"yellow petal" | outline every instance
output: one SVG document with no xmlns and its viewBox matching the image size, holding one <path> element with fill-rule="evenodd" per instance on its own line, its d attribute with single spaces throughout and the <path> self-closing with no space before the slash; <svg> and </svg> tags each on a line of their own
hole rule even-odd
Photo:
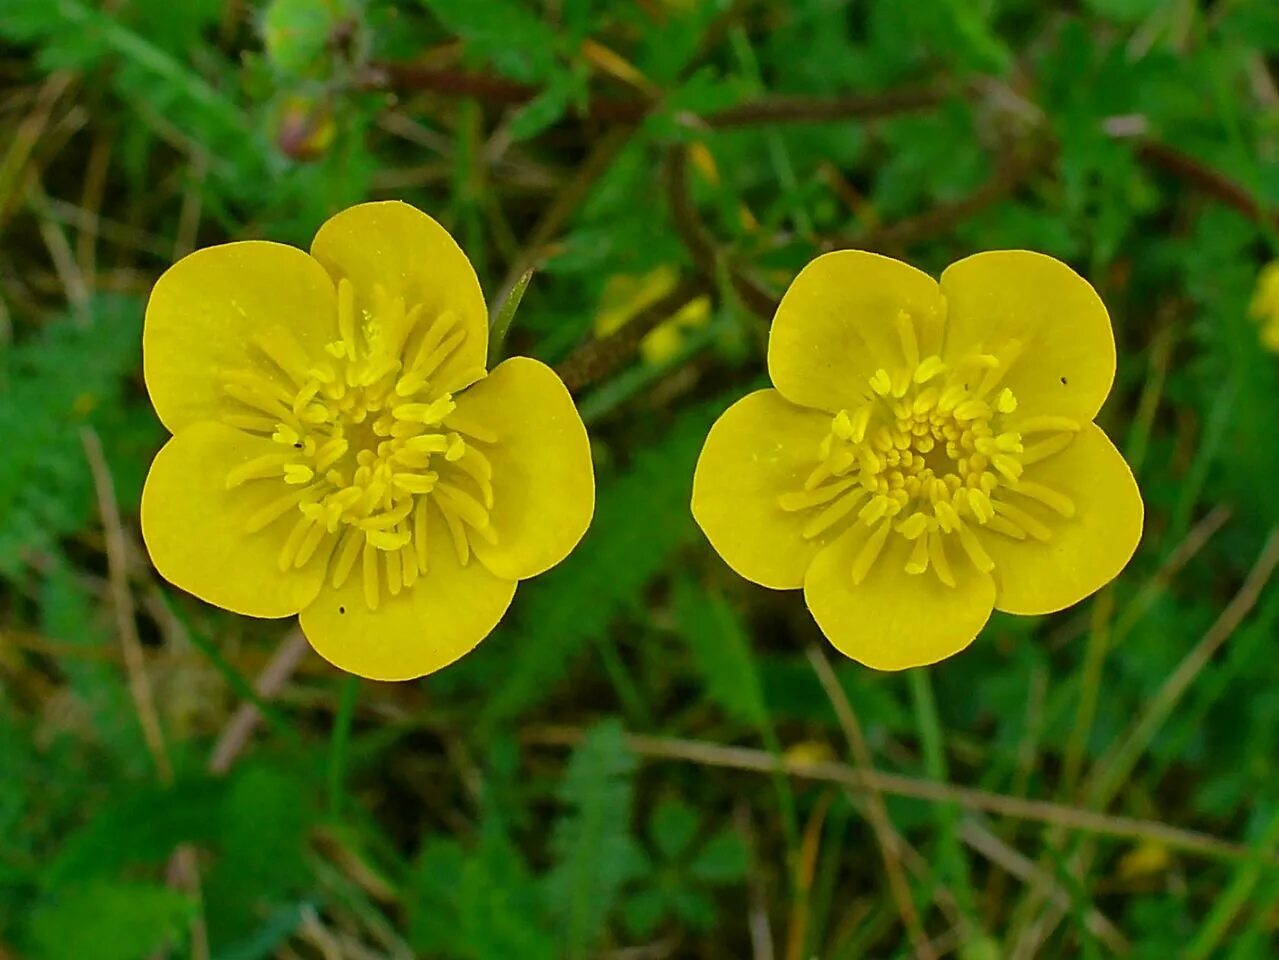
<svg viewBox="0 0 1279 960">
<path fill-rule="evenodd" d="M 773 384 L 790 402 L 831 412 L 858 405 L 865 397 L 868 380 L 882 367 L 894 374 L 906 361 L 898 325 L 898 315 L 905 310 L 913 326 L 920 358 L 940 350 L 946 306 L 934 279 L 903 262 L 864 251 L 844 250 L 825 254 L 810 262 L 792 282 L 777 310 L 769 336 L 768 367 Z"/>
<path fill-rule="evenodd" d="M 141 505 L 142 533 L 154 566 L 166 580 L 211 604 L 248 616 L 278 618 L 295 614 L 315 598 L 324 575 L 325 551 L 321 549 L 301 570 L 280 571 L 278 561 L 282 548 L 301 515 L 295 508 L 253 534 L 245 531 L 251 517 L 292 489 L 277 479 L 250 480 L 228 491 L 225 474 L 238 464 L 280 451 L 277 444 L 213 422 L 202 422 L 186 427 L 168 441 L 154 459 L 145 483 Z"/>
<path fill-rule="evenodd" d="M 692 511 L 697 522 L 719 555 L 740 575 L 760 585 L 776 589 L 795 589 L 803 584 L 805 569 L 831 537 L 823 534 L 806 541 L 801 532 L 818 511 L 783 511 L 778 501 L 782 495 L 798 493 L 817 465 L 819 448 L 830 427 L 830 417 L 791 403 L 772 389 L 750 393 L 730 407 L 712 426 L 700 455 L 693 479 Z"/>
<path fill-rule="evenodd" d="M 559 563 L 572 551 L 589 526 L 594 510 L 594 480 L 589 438 L 566 386 L 548 366 L 532 358 L 510 357 L 484 379 L 458 396 L 458 417 L 477 424 L 496 436 L 496 443 L 479 445 L 492 466 L 493 501 L 489 520 L 497 538 L 493 544 L 477 536 L 471 543 L 480 560 L 497 576 L 509 579 L 527 579 Z M 458 483 L 475 493 L 473 488 L 459 479 Z"/>
<path fill-rule="evenodd" d="M 1107 310 L 1092 286 L 1067 265 L 1051 257 L 1027 251 L 1011 250 L 976 254 L 951 265 L 942 275 L 941 288 L 948 304 L 946 357 L 957 360 L 979 347 L 995 354 L 1008 340 L 1019 340 L 1021 349 L 1002 382 L 1017 397 L 1019 415 L 1053 414 L 1085 421 L 1093 419 L 1109 392 L 1116 367 L 1114 336 Z"/>
<path fill-rule="evenodd" d="M 420 305 L 427 321 L 447 311 L 456 313 L 466 338 L 430 379 L 439 391 L 453 391 L 476 379 L 473 372 L 485 369 L 488 337 L 488 316 L 479 282 L 467 257 L 446 230 L 430 216 L 401 201 L 362 203 L 337 214 L 323 224 L 313 240 L 310 253 L 337 279 L 351 280 L 358 309 L 377 310 L 375 288 L 380 286 L 389 298 L 402 297 L 408 310 Z"/>
<path fill-rule="evenodd" d="M 156 282 L 147 305 L 143 337 L 144 375 L 151 400 L 161 421 L 173 433 L 196 421 L 217 419 L 225 411 L 239 407 L 224 394 L 224 374 L 252 367 L 274 374 L 275 368 L 253 345 L 253 333 L 281 324 L 311 356 L 321 355 L 324 343 L 336 336 L 336 301 L 333 283 L 324 269 L 301 249 L 264 241 L 244 241 L 201 249 L 176 262 Z"/>
<path fill-rule="evenodd" d="M 878 670 L 898 670 L 935 663 L 966 648 L 989 619 L 996 591 L 990 575 L 977 572 L 953 537 L 946 543 L 955 586 L 945 586 L 931 569 L 917 575 L 904 572 L 914 543 L 892 533 L 863 582 L 854 586 L 852 570 L 871 529 L 859 523 L 816 557 L 804 582 L 805 601 L 826 638 L 846 656 Z"/>
<path fill-rule="evenodd" d="M 390 595 L 383 578 L 378 608 L 372 612 L 367 605 L 361 576 L 350 576 L 340 590 L 326 586 L 313 603 L 302 611 L 299 623 L 315 650 L 336 667 L 367 678 L 386 681 L 414 679 L 441 669 L 467 653 L 491 632 L 506 611 L 515 592 L 516 580 L 495 577 L 484 565 L 473 560 L 460 567 L 442 517 L 433 505 L 428 526 L 438 533 L 428 538 L 428 569 L 410 587 Z"/>
<path fill-rule="evenodd" d="M 983 529 L 982 540 L 995 564 L 994 575 L 998 589 L 996 605 L 1001 611 L 1026 615 L 1050 613 L 1070 606 L 1101 588 L 1122 570 L 1136 549 L 1142 533 L 1144 509 L 1139 489 L 1126 462 L 1100 428 L 1090 422 L 1063 451 L 1027 468 L 1023 480 L 1048 486 L 1073 501 L 1073 517 L 1063 517 L 1033 500 L 1001 489 L 995 499 L 1006 500 L 1045 523 L 1052 535 L 1045 543 L 1029 537 L 1018 541 Z"/>
</svg>

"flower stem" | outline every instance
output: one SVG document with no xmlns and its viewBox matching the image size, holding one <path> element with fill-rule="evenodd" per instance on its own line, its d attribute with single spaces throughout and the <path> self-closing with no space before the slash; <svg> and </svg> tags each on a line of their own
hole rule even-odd
<svg viewBox="0 0 1279 960">
<path fill-rule="evenodd" d="M 327 770 L 328 790 L 328 804 L 330 817 L 335 821 L 340 819 L 343 805 L 346 762 L 354 710 L 358 697 L 360 682 L 358 677 L 351 675 L 345 678 L 341 689 L 339 702 L 331 735 Z"/>
</svg>

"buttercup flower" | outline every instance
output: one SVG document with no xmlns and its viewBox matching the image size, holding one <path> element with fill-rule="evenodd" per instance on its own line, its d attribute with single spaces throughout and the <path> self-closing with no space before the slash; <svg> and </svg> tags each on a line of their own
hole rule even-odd
<svg viewBox="0 0 1279 960">
<path fill-rule="evenodd" d="M 158 280 L 146 309 L 143 370 L 154 408 L 173 436 L 155 457 L 142 498 L 142 528 L 151 558 L 165 579 L 211 603 L 250 616 L 277 618 L 295 615 L 318 653 L 342 669 L 375 679 L 408 679 L 435 671 L 466 653 L 494 628 L 512 599 L 517 583 L 560 562 L 580 540 L 593 514 L 594 482 L 587 435 L 565 386 L 548 367 L 530 358 L 510 358 L 486 374 L 487 311 L 475 273 L 462 251 L 436 221 L 403 202 L 359 204 L 326 221 L 307 252 L 273 242 L 247 241 L 201 249 L 176 263 Z"/>
<path fill-rule="evenodd" d="M 1260 326 L 1260 339 L 1265 348 L 1274 352 L 1279 352 L 1279 261 L 1273 261 L 1263 268 L 1258 278 L 1254 295 L 1250 305 L 1250 315 Z"/>
<path fill-rule="evenodd" d="M 988 251 L 952 264 L 938 282 L 903 262 L 856 250 L 820 256 L 799 274 L 779 305 L 770 334 L 767 365 L 775 388 L 753 392 L 729 408 L 711 429 L 696 469 L 691 507 L 700 526 L 727 564 L 747 579 L 774 589 L 804 588 L 806 603 L 826 637 L 846 655 L 878 669 L 893 670 L 936 662 L 968 646 L 993 610 L 1029 615 L 1059 611 L 1097 590 L 1123 569 L 1140 539 L 1144 508 L 1130 468 L 1092 420 L 1112 387 L 1116 353 L 1108 313 L 1093 288 L 1068 267 L 1049 257 L 1025 251 Z"/>
</svg>

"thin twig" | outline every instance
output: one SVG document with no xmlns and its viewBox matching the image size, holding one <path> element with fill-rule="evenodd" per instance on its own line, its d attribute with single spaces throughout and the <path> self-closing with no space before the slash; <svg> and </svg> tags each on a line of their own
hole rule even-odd
<svg viewBox="0 0 1279 960">
<path fill-rule="evenodd" d="M 929 960 L 934 956 L 904 874 L 894 838 L 895 833 L 880 791 L 872 787 L 866 791 L 865 800 L 866 813 L 879 846 L 894 903 L 914 945 L 916 956 L 922 960 Z M 858 718 L 825 655 L 817 647 L 809 647 L 808 657 L 831 703 L 852 755 L 854 770 L 873 770 L 873 760 Z"/>
<path fill-rule="evenodd" d="M 591 339 L 582 344 L 557 366 L 556 371 L 571 391 L 575 392 L 609 375 L 633 355 L 646 335 L 689 303 L 706 292 L 706 286 L 700 278 L 685 278 L 672 291 L 641 311 L 617 331 L 603 338 Z"/>
<path fill-rule="evenodd" d="M 1140 142 L 1137 147 L 1137 156 L 1148 165 L 1171 174 L 1219 200 L 1258 223 L 1264 223 L 1268 219 L 1273 226 L 1279 227 L 1279 217 L 1269 214 L 1259 203 L 1251 191 L 1190 155 L 1158 141 L 1147 139 Z"/>
<path fill-rule="evenodd" d="M 1093 807 L 1104 808 L 1123 784 L 1145 750 L 1183 695 L 1217 651 L 1233 634 L 1254 607 L 1279 562 L 1279 526 L 1271 530 L 1258 557 L 1240 589 L 1197 644 L 1165 681 L 1124 740 L 1097 761 L 1087 795 Z"/>
<path fill-rule="evenodd" d="M 709 127 L 728 128 L 762 124 L 820 122 L 855 119 L 873 119 L 933 107 L 944 101 L 949 94 L 942 88 L 916 88 L 868 93 L 852 93 L 827 97 L 779 96 L 760 98 L 710 113 L 700 119 Z M 468 97 L 499 105 L 519 106 L 539 95 L 539 88 L 487 74 L 406 64 L 380 63 L 369 67 L 359 79 L 360 86 L 372 89 L 412 90 Z M 654 100 L 638 97 L 622 98 L 598 96 L 589 101 L 582 114 L 587 120 L 613 123 L 638 121 L 658 105 Z"/>
<path fill-rule="evenodd" d="M 631 124 L 619 124 L 609 130 L 596 140 L 594 147 L 548 206 L 523 246 L 521 256 L 510 264 L 506 275 L 499 287 L 499 299 L 504 300 L 527 271 L 540 266 L 549 245 L 589 195 L 599 179 L 608 169 L 634 133 L 635 127 Z"/>
<path fill-rule="evenodd" d="M 857 770 L 842 763 L 798 761 L 783 755 L 780 759 L 763 750 L 695 741 L 633 734 L 626 737 L 628 747 L 639 756 L 701 764 L 758 773 L 772 773 L 780 767 L 788 775 L 811 780 L 843 784 L 859 791 L 874 789 L 882 793 L 940 803 L 952 803 L 993 814 L 1054 825 L 1083 833 L 1161 843 L 1170 848 L 1213 859 L 1238 860 L 1251 855 L 1247 847 L 1200 832 L 1174 827 L 1162 822 L 1101 813 L 1046 801 L 1034 800 L 875 770 Z M 527 743 L 560 746 L 576 745 L 583 737 L 581 729 L 547 726 L 525 733 Z"/>
<path fill-rule="evenodd" d="M 971 849 L 984 856 L 1007 873 L 1024 882 L 1044 883 L 1048 887 L 1052 900 L 1060 906 L 1069 907 L 1071 900 L 1069 892 L 1055 881 L 1051 875 L 970 816 L 959 824 L 959 836 Z M 1128 954 L 1132 947 L 1110 920 L 1093 906 L 1088 905 L 1085 922 L 1089 930 L 1103 942 L 1114 954 Z"/>
<path fill-rule="evenodd" d="M 674 225 L 695 265 L 708 285 L 716 285 L 721 275 L 721 258 L 712 237 L 699 218 L 689 190 L 689 167 L 687 149 L 675 146 L 667 154 L 665 166 L 666 191 Z M 727 264 L 728 280 L 734 292 L 746 307 L 766 321 L 771 319 L 777 307 L 777 300 L 735 265 Z"/>
<path fill-rule="evenodd" d="M 253 703 L 242 703 L 224 728 L 216 743 L 208 764 L 210 772 L 225 775 L 246 745 L 261 717 L 259 709 Z M 308 644 L 299 627 L 287 634 L 258 678 L 254 688 L 262 699 L 274 697 L 292 677 L 308 648 Z"/>
<path fill-rule="evenodd" d="M 98 506 L 103 526 L 108 566 L 109 583 L 119 638 L 131 693 L 147 747 L 161 782 L 166 785 L 173 782 L 173 772 L 166 749 L 161 725 L 136 623 L 136 609 L 128 578 L 128 560 L 127 541 L 119 514 L 113 482 L 100 439 L 93 427 L 81 427 L 80 436 L 94 482 Z"/>
<path fill-rule="evenodd" d="M 884 253 L 903 253 L 913 246 L 947 231 L 963 221 L 973 217 L 1013 194 L 1025 184 L 1051 154 L 1046 149 L 1031 150 L 1000 165 L 989 179 L 967 195 L 951 202 L 937 204 L 923 213 L 871 229 L 859 235 L 830 237 L 823 245 L 826 250 L 849 247 Z"/>
</svg>

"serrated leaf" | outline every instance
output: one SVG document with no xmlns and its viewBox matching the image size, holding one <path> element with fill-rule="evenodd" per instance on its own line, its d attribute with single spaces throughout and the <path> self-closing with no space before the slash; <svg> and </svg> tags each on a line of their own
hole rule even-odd
<svg viewBox="0 0 1279 960">
<path fill-rule="evenodd" d="M 678 799 L 666 799 L 659 803 L 653 812 L 650 823 L 650 829 L 653 840 L 657 848 L 668 861 L 675 860 L 687 850 L 697 832 L 700 822 L 696 811 Z"/>
<path fill-rule="evenodd" d="M 647 937 L 652 934 L 667 913 L 668 898 L 665 893 L 657 889 L 646 889 L 638 892 L 628 899 L 624 908 L 624 919 L 628 930 L 636 937 Z"/>
<path fill-rule="evenodd" d="M 546 80 L 554 71 L 558 37 L 550 26 L 517 0 L 421 0 L 443 26 L 465 41 L 468 54 L 491 65 L 499 72 L 514 79 L 527 82 Z"/>
<path fill-rule="evenodd" d="M 744 844 L 737 832 L 727 829 L 712 837 L 699 851 L 689 868 L 690 872 L 695 878 L 714 884 L 728 884 L 738 882 L 744 878 L 748 863 L 748 855 Z"/>
<path fill-rule="evenodd" d="M 643 869 L 643 857 L 630 834 L 632 791 L 631 779 L 637 762 L 625 742 L 621 724 L 610 720 L 591 729 L 571 757 L 556 794 L 569 811 L 554 826 L 550 845 L 557 862 L 546 879 L 547 904 L 557 923 L 563 956 L 571 960 L 593 955 L 624 884 Z"/>
<path fill-rule="evenodd" d="M 141 960 L 162 946 L 175 945 L 183 939 L 185 924 L 196 908 L 185 893 L 156 884 L 102 880 L 57 892 L 37 906 L 29 920 L 28 935 L 32 960 Z"/>
<path fill-rule="evenodd" d="M 162 863 L 177 845 L 186 842 L 210 841 L 216 838 L 225 787 L 222 781 L 206 778 L 197 778 L 179 782 L 171 787 L 149 787 L 123 792 L 86 825 L 70 836 L 44 874 L 44 885 L 52 889 L 114 876 L 128 865 L 156 865 Z"/>
<path fill-rule="evenodd" d="M 694 888 L 689 888 L 677 892 L 671 899 L 674 911 L 691 929 L 698 931 L 707 931 L 714 927 L 716 920 L 715 902 L 705 891 Z"/>
<path fill-rule="evenodd" d="M 469 850 L 453 839 L 431 838 L 424 845 L 415 864 L 409 895 L 410 937 L 414 947 L 426 956 L 456 958 L 460 960 L 486 960 L 493 957 L 517 957 L 529 960 L 556 960 L 555 944 L 544 923 L 538 886 L 517 849 L 494 822 L 485 821 L 477 847 Z"/>
</svg>

